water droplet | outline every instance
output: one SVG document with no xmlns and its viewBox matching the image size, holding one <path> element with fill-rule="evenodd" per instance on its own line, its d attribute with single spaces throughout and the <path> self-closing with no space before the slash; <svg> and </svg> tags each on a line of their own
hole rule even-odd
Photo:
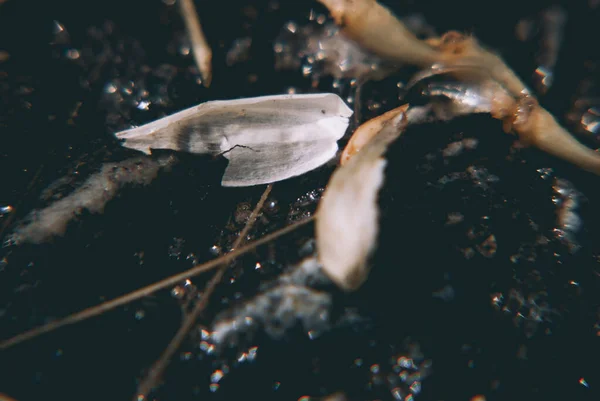
<svg viewBox="0 0 600 401">
<path fill-rule="evenodd" d="M 113 94 L 113 93 L 117 92 L 117 87 L 114 83 L 110 82 L 108 83 L 107 83 L 104 89 L 105 93 Z"/>
<path fill-rule="evenodd" d="M 178 299 L 182 299 L 184 297 L 185 293 L 185 289 L 184 289 L 179 286 L 177 286 L 172 289 L 171 294 L 174 298 Z"/>
<path fill-rule="evenodd" d="M 66 57 L 72 60 L 75 60 L 79 58 L 80 56 L 80 52 L 76 49 L 69 49 L 66 53 Z"/>
<path fill-rule="evenodd" d="M 207 354 L 213 354 L 215 350 L 215 346 L 211 344 L 210 344 L 206 341 L 201 341 L 200 345 L 200 349 L 206 353 Z"/>
<path fill-rule="evenodd" d="M 412 368 L 414 365 L 414 364 L 413 360 L 404 356 L 401 357 L 397 359 L 397 364 L 406 369 L 408 368 Z"/>
<path fill-rule="evenodd" d="M 249 348 L 247 358 L 250 362 L 255 360 L 257 355 L 258 347 L 256 346 Z"/>
<path fill-rule="evenodd" d="M 581 118 L 581 124 L 585 130 L 593 134 L 597 139 L 597 135 L 600 134 L 600 107 L 592 107 L 583 114 Z"/>
<path fill-rule="evenodd" d="M 418 394 L 421 390 L 421 382 L 417 381 L 415 381 L 410 387 L 410 391 L 414 394 Z"/>
<path fill-rule="evenodd" d="M 143 100 L 142 102 L 141 100 L 137 106 L 137 108 L 140 110 L 148 110 L 149 106 L 150 106 L 151 102 Z"/>
<path fill-rule="evenodd" d="M 376 111 L 380 109 L 382 105 L 379 102 L 369 101 L 368 108 L 371 111 Z"/>
<path fill-rule="evenodd" d="M 399 400 L 399 401 L 403 400 L 402 393 L 401 389 L 398 387 L 396 387 L 391 390 L 391 393 L 395 400 Z"/>
<path fill-rule="evenodd" d="M 54 34 L 58 34 L 64 31 L 65 31 L 65 27 L 59 22 L 55 20 L 52 22 L 54 23 L 53 28 L 53 32 Z"/>
<path fill-rule="evenodd" d="M 286 25 L 286 29 L 291 32 L 295 34 L 298 28 L 297 24 L 294 22 L 288 22 Z"/>
<path fill-rule="evenodd" d="M 180 55 L 184 56 L 188 56 L 190 54 L 191 50 L 190 44 L 186 42 L 180 45 L 178 50 Z"/>
<path fill-rule="evenodd" d="M 497 308 L 501 308 L 503 303 L 504 297 L 502 293 L 495 293 L 491 295 L 492 304 Z"/>
<path fill-rule="evenodd" d="M 218 383 L 224 376 L 224 374 L 222 370 L 216 369 L 211 375 L 211 382 L 216 383 Z"/>
<path fill-rule="evenodd" d="M 0 216 L 4 216 L 5 215 L 13 212 L 14 210 L 14 209 L 11 205 L 7 205 L 5 206 L 0 206 Z"/>
<path fill-rule="evenodd" d="M 541 178 L 545 180 L 550 178 L 552 177 L 554 172 L 552 168 L 539 168 L 541 169 L 537 169 L 537 171 L 540 175 Z"/>
</svg>

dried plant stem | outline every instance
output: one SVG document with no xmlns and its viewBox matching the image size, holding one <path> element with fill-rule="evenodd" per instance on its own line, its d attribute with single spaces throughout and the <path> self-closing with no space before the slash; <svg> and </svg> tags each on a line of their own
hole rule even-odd
<svg viewBox="0 0 600 401">
<path fill-rule="evenodd" d="M 189 38 L 191 42 L 192 52 L 197 66 L 202 76 L 204 86 L 209 88 L 212 78 L 212 69 L 211 65 L 212 59 L 212 51 L 205 37 L 199 20 L 197 11 L 192 0 L 178 0 L 180 7 L 180 12 L 184 21 Z"/>
<path fill-rule="evenodd" d="M 411 32 L 394 16 L 388 8 L 380 4 L 375 0 L 317 0 L 327 7 L 337 24 L 341 26 L 343 33 L 363 47 L 376 55 L 395 62 L 415 64 L 425 67 L 438 61 L 438 52 L 428 45 L 420 40 Z"/>
<path fill-rule="evenodd" d="M 134 400 L 143 400 L 156 386 L 173 355 L 177 350 L 204 310 L 208 305 L 210 298 L 220 281 L 230 265 L 223 263 L 205 287 L 200 299 L 196 304 L 190 314 L 186 316 L 180 328 L 160 357 L 149 370 L 146 376 L 139 386 Z M 272 184 L 269 184 L 266 188 L 251 214 L 248 220 L 233 245 L 233 251 L 245 242 L 244 240 L 253 226 L 261 211 L 272 189 Z"/>
<path fill-rule="evenodd" d="M 231 262 L 238 257 L 260 246 L 268 243 L 282 236 L 310 223 L 315 219 L 316 215 L 312 216 L 276 231 L 257 240 L 248 245 L 238 248 L 222 256 L 199 265 L 197 265 L 186 271 L 177 274 L 150 285 L 104 303 L 86 309 L 61 319 L 33 329 L 0 342 L 0 350 L 3 350 L 57 329 L 100 315 L 106 312 L 149 295 L 160 290 L 176 284 L 186 279 L 214 269 L 225 263 Z"/>
<path fill-rule="evenodd" d="M 359 126 L 362 120 L 362 86 L 366 83 L 367 79 L 357 79 L 356 86 L 354 94 L 354 122 L 357 128 Z"/>
</svg>

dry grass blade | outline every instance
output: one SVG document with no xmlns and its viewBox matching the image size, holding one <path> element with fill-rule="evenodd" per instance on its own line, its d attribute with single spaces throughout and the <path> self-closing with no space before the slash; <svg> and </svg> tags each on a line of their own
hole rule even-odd
<svg viewBox="0 0 600 401">
<path fill-rule="evenodd" d="M 220 282 L 229 265 L 224 263 L 217 271 L 212 278 L 207 284 L 201 298 L 196 304 L 190 314 L 186 316 L 180 328 L 160 357 L 151 368 L 145 378 L 139 386 L 137 394 L 133 400 L 143 400 L 156 386 L 173 355 L 177 350 L 201 314 L 208 305 L 210 297 Z M 269 184 L 266 188 L 251 214 L 245 226 L 234 243 L 233 249 L 236 249 L 243 244 L 244 240 L 260 213 L 272 188 L 272 184 Z"/>
<path fill-rule="evenodd" d="M 211 64 L 212 60 L 212 51 L 205 37 L 199 20 L 197 11 L 192 0 L 178 0 L 182 17 L 184 21 L 189 38 L 191 42 L 193 55 L 197 66 L 201 74 L 204 86 L 209 87 L 212 80 L 212 68 Z"/>
<path fill-rule="evenodd" d="M 186 279 L 214 269 L 225 263 L 231 262 L 238 257 L 260 246 L 268 243 L 284 235 L 312 222 L 316 215 L 312 216 L 276 231 L 257 240 L 248 245 L 238 248 L 222 256 L 199 265 L 150 285 L 104 303 L 88 308 L 59 320 L 52 322 L 17 335 L 4 341 L 0 342 L 0 350 L 4 350 L 16 345 L 44 334 L 72 324 L 77 323 L 102 314 L 113 309 L 149 295 L 160 290 L 176 284 Z"/>
</svg>

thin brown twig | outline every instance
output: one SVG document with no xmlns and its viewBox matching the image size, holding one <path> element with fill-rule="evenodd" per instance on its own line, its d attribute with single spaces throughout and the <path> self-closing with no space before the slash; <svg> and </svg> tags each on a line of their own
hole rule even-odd
<svg viewBox="0 0 600 401">
<path fill-rule="evenodd" d="M 144 400 L 147 396 L 156 386 L 172 357 L 179 347 L 202 313 L 208 305 L 210 297 L 222 279 L 223 275 L 227 271 L 229 264 L 223 263 L 211 279 L 207 284 L 201 298 L 196 304 L 190 314 L 186 316 L 181 326 L 158 360 L 153 365 L 144 379 L 140 384 L 134 400 Z M 272 184 L 269 184 L 266 188 L 251 214 L 245 226 L 240 233 L 233 245 L 233 250 L 236 249 L 245 242 L 245 238 L 257 219 L 272 188 Z"/>
<path fill-rule="evenodd" d="M 72 324 L 83 321 L 149 295 L 155 292 L 180 282 L 186 279 L 214 269 L 224 263 L 229 262 L 242 255 L 256 248 L 312 222 L 315 218 L 316 214 L 305 219 L 292 224 L 265 236 L 255 241 L 250 244 L 236 249 L 226 254 L 202 264 L 193 267 L 181 273 L 171 276 L 160 281 L 122 296 L 95 306 L 88 308 L 59 320 L 38 327 L 22 333 L 1 342 L 0 343 L 0 350 L 6 349 L 28 340 L 32 339 L 41 335 Z"/>
<path fill-rule="evenodd" d="M 191 44 L 192 52 L 197 66 L 201 74 L 204 86 L 209 88 L 212 78 L 212 69 L 211 65 L 212 59 L 212 51 L 202 30 L 197 11 L 192 0 L 178 0 L 180 7 L 180 12 L 184 21 Z"/>
<path fill-rule="evenodd" d="M 362 86 L 366 83 L 366 79 L 358 79 L 356 83 L 356 87 L 354 95 L 354 122 L 357 128 L 360 124 L 362 119 L 362 100 L 361 102 L 362 94 Z"/>
</svg>

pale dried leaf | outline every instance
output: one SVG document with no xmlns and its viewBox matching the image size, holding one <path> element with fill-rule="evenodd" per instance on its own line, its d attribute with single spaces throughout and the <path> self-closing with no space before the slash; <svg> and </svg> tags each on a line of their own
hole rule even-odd
<svg viewBox="0 0 600 401">
<path fill-rule="evenodd" d="M 148 153 L 153 149 L 168 149 L 200 154 L 223 155 L 230 160 L 222 181 L 223 186 L 248 186 L 269 183 L 300 175 L 319 167 L 335 156 L 338 148 L 337 141 L 345 132 L 352 112 L 336 94 L 302 94 L 298 95 L 279 95 L 223 101 L 207 102 L 145 125 L 115 134 L 119 139 L 125 139 L 124 146 Z"/>
<path fill-rule="evenodd" d="M 316 223 L 316 236 L 319 260 L 329 278 L 344 290 L 354 290 L 364 282 L 369 272 L 368 258 L 375 247 L 379 228 L 378 219 L 379 214 L 377 196 L 384 179 L 384 170 L 386 162 L 382 157 L 390 144 L 400 136 L 406 122 L 405 113 L 408 106 L 403 106 L 370 121 L 358 128 L 354 135 L 361 135 L 361 130 L 368 130 L 368 136 L 372 139 L 344 164 L 335 171 L 330 180 L 318 208 Z M 376 135 L 372 135 L 373 127 L 378 125 L 380 129 Z"/>
</svg>

